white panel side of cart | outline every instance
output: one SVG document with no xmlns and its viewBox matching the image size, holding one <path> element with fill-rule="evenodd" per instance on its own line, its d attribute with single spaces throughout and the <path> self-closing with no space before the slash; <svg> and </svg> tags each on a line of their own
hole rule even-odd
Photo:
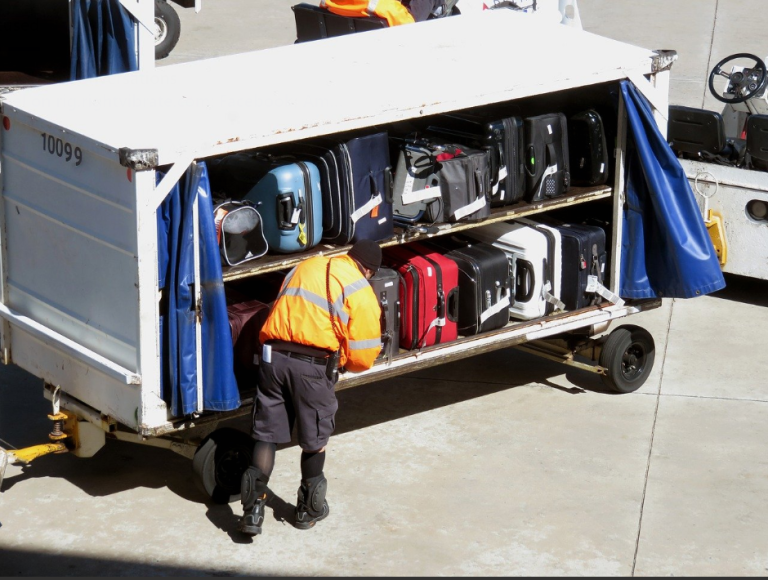
<svg viewBox="0 0 768 580">
<path fill-rule="evenodd" d="M 204 60 L 30 90 L 10 96 L 7 102 L 19 110 L 30 112 L 90 138 L 115 151 L 122 147 L 158 150 L 161 165 L 191 156 L 201 157 L 444 112 L 620 79 L 651 72 L 652 51 L 507 10 L 488 10 L 478 14 L 443 19 Z M 288 79 L 298 70 L 302 71 L 299 84 Z"/>
</svg>

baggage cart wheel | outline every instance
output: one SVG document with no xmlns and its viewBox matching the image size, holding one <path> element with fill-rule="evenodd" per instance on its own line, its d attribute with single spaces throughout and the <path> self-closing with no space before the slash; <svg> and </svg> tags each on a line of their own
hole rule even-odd
<svg viewBox="0 0 768 580">
<path fill-rule="evenodd" d="M 619 393 L 629 393 L 638 389 L 646 380 L 652 369 L 655 357 L 655 345 L 652 335 L 644 328 L 634 325 L 622 325 L 611 332 L 604 342 L 599 358 L 599 365 L 605 368 L 606 373 L 600 376 L 606 386 Z"/>
<path fill-rule="evenodd" d="M 176 45 L 180 37 L 181 25 L 180 18 L 172 6 L 165 0 L 155 0 L 154 10 L 155 10 L 154 20 L 155 24 L 155 59 L 159 60 L 167 57 Z"/>
<path fill-rule="evenodd" d="M 251 463 L 255 443 L 249 434 L 230 428 L 221 428 L 208 435 L 202 442 L 195 453 L 192 465 L 196 484 L 214 503 L 223 504 L 231 503 L 240 499 L 240 488 L 242 475 Z"/>
</svg>

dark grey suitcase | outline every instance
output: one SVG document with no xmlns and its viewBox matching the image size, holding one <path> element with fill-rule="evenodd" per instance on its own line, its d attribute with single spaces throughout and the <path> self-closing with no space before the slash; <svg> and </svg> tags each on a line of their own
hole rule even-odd
<svg viewBox="0 0 768 580">
<path fill-rule="evenodd" d="M 427 133 L 445 138 L 474 147 L 488 150 L 490 159 L 490 200 L 492 208 L 514 204 L 522 200 L 525 189 L 525 172 L 523 166 L 523 123 L 520 117 L 512 116 L 504 117 L 475 115 L 463 112 L 438 116 L 426 129 Z"/>
<path fill-rule="evenodd" d="M 382 350 L 377 359 L 390 360 L 399 352 L 399 339 L 401 314 L 400 307 L 400 287 L 402 283 L 400 274 L 395 270 L 389 268 L 381 267 L 371 278 L 369 282 L 377 297 L 382 311 L 381 322 L 381 330 Z"/>
</svg>

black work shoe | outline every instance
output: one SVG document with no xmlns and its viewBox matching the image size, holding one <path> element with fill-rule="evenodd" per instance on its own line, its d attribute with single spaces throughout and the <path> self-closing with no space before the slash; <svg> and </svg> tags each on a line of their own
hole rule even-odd
<svg viewBox="0 0 768 580">
<path fill-rule="evenodd" d="M 305 505 L 300 504 L 296 507 L 295 516 L 295 527 L 302 530 L 311 529 L 315 524 L 315 523 L 325 518 L 329 515 L 329 507 L 327 501 L 324 500 L 322 508 L 322 512 L 317 515 L 310 514 Z"/>
<path fill-rule="evenodd" d="M 253 507 L 245 513 L 241 518 L 237 529 L 244 534 L 251 536 L 259 535 L 262 531 L 262 526 L 264 519 L 264 509 L 266 502 L 267 495 L 265 492 L 255 503 Z"/>
</svg>

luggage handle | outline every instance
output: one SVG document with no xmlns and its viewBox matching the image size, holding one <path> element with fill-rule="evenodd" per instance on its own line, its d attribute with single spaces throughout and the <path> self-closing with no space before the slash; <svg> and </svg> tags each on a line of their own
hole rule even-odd
<svg viewBox="0 0 768 580">
<path fill-rule="evenodd" d="M 517 258 L 516 265 L 517 270 L 515 286 L 515 301 L 520 302 L 528 302 L 532 298 L 536 280 L 534 268 L 530 261 Z"/>
<path fill-rule="evenodd" d="M 449 291 L 447 301 L 447 319 L 452 322 L 458 322 L 459 314 L 459 288 L 457 287 Z"/>
<path fill-rule="evenodd" d="M 438 290 L 437 297 L 437 303 L 436 307 L 437 313 L 437 319 L 444 320 L 446 316 L 446 298 L 444 292 L 442 288 Z"/>
<path fill-rule="evenodd" d="M 387 315 L 389 303 L 387 299 L 387 292 L 383 290 L 380 294 L 381 318 L 380 317 L 381 327 L 381 332 L 382 336 L 387 335 Z"/>
<path fill-rule="evenodd" d="M 393 204 L 394 202 L 394 180 L 392 171 L 390 166 L 387 166 L 384 171 L 385 189 L 384 196 L 384 200 L 386 203 Z M 371 186 L 375 188 L 375 185 Z"/>
<path fill-rule="evenodd" d="M 500 160 L 501 153 L 498 147 L 494 146 L 483 146 L 483 149 L 487 150 L 489 155 L 490 175 L 492 176 L 491 185 L 494 185 L 494 179 L 496 184 L 501 182 L 499 174 L 500 167 L 504 164 Z"/>
<path fill-rule="evenodd" d="M 297 209 L 294 203 L 293 193 L 287 193 L 283 194 L 279 194 L 276 199 L 277 203 L 276 205 L 278 228 L 281 230 L 292 230 L 296 228 L 296 223 L 293 222 L 293 216 L 296 209 Z"/>
</svg>

